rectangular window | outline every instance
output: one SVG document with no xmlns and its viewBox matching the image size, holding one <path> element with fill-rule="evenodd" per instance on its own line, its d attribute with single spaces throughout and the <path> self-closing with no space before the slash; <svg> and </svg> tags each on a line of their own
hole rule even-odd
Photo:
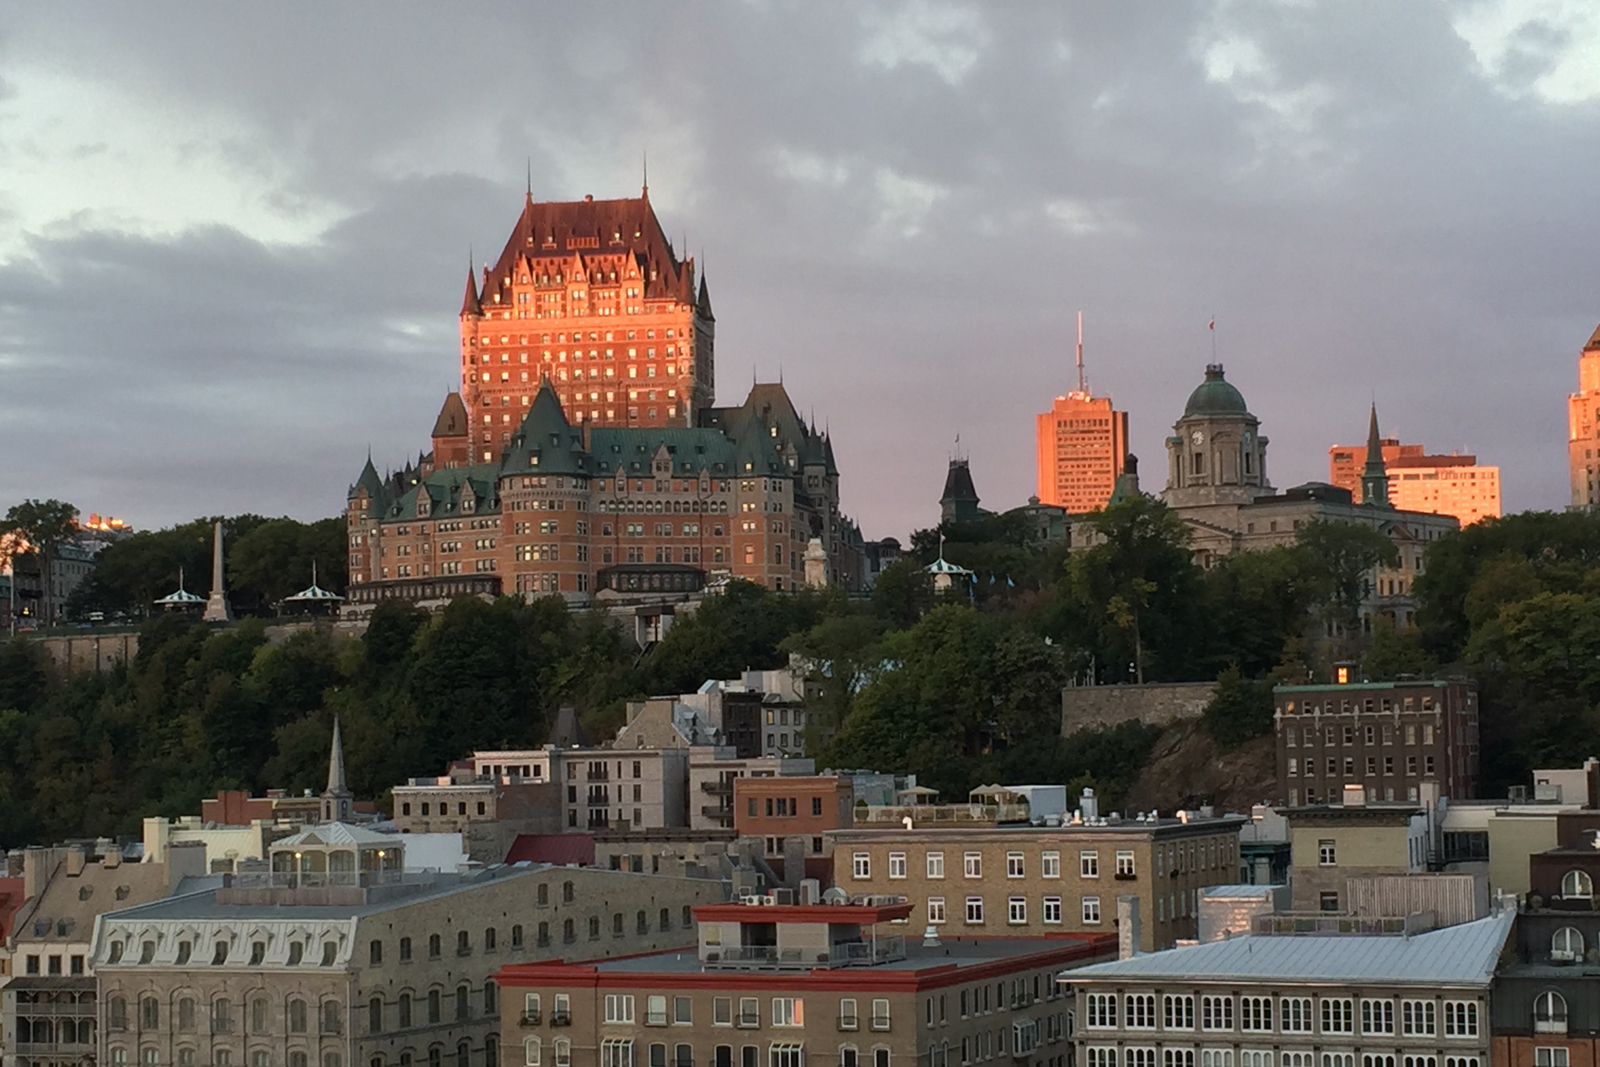
<svg viewBox="0 0 1600 1067">
<path fill-rule="evenodd" d="M 1097 878 L 1099 873 L 1098 862 L 1098 851 L 1080 851 L 1080 876 L 1084 878 Z"/>
<path fill-rule="evenodd" d="M 739 1013 L 738 1026 L 747 1028 L 759 1026 L 759 1017 L 758 998 L 750 997 L 741 997 L 739 1003 Z"/>
<path fill-rule="evenodd" d="M 1117 1049 L 1113 1047 L 1090 1046 L 1086 1050 L 1086 1067 L 1118 1067 L 1117 1060 Z"/>
<path fill-rule="evenodd" d="M 1082 898 L 1081 907 L 1081 919 L 1084 924 L 1099 924 L 1101 920 L 1100 900 L 1099 896 L 1087 896 Z"/>
<path fill-rule="evenodd" d="M 1048 879 L 1057 879 L 1061 877 L 1060 866 L 1060 853 L 1056 851 L 1046 851 L 1041 854 L 1041 876 Z"/>
<path fill-rule="evenodd" d="M 1024 878 L 1025 872 L 1024 853 L 1018 852 L 1006 852 L 1006 874 L 1008 878 Z"/>
<path fill-rule="evenodd" d="M 1478 1003 L 1469 1001 L 1448 1001 L 1444 1003 L 1445 1037 L 1479 1037 Z"/>
<path fill-rule="evenodd" d="M 927 852 L 926 857 L 926 877 L 931 879 L 936 878 L 941 879 L 945 877 L 944 864 L 944 857 L 942 852 Z"/>
<path fill-rule="evenodd" d="M 732 999 L 728 997 L 714 997 L 713 1002 L 713 1026 L 732 1026 Z"/>
<path fill-rule="evenodd" d="M 1233 1049 L 1202 1049 L 1200 1057 L 1201 1067 L 1233 1067 Z"/>
<path fill-rule="evenodd" d="M 1127 879 L 1135 877 L 1135 865 L 1134 852 L 1130 850 L 1117 850 L 1115 857 L 1116 866 L 1115 871 L 1117 878 Z"/>
<path fill-rule="evenodd" d="M 1091 993 L 1086 996 L 1086 1026 L 1091 1029 L 1100 1028 L 1114 1028 L 1117 1023 L 1117 999 L 1115 994 L 1105 993 Z"/>
<path fill-rule="evenodd" d="M 869 853 L 858 852 L 852 854 L 852 877 L 858 880 L 871 879 L 871 861 Z"/>
<path fill-rule="evenodd" d="M 980 896 L 966 897 L 965 906 L 966 923 L 971 924 L 982 924 L 984 920 L 984 899 Z"/>
<path fill-rule="evenodd" d="M 857 1001 L 853 998 L 841 998 L 839 1008 L 839 1029 L 848 1031 L 857 1029 L 859 1025 L 859 1020 L 857 1008 Z"/>
<path fill-rule="evenodd" d="M 1061 924 L 1063 920 L 1062 898 L 1058 896 L 1045 896 L 1042 903 L 1043 923 L 1048 924 Z"/>
<path fill-rule="evenodd" d="M 1241 1031 L 1262 1032 L 1269 1032 L 1273 1029 L 1272 1014 L 1272 998 L 1268 996 L 1243 996 L 1239 1002 L 1239 1021 Z"/>
<path fill-rule="evenodd" d="M 665 995 L 651 995 L 646 997 L 646 1007 L 645 1026 L 665 1026 L 667 1022 L 667 1004 Z M 607 996 L 607 1022 L 614 1021 L 610 1018 L 611 1006 L 610 1001 L 612 997 Z"/>
<path fill-rule="evenodd" d="M 1131 1029 L 1154 1029 L 1156 1025 L 1156 997 L 1152 994 L 1130 994 L 1125 997 L 1125 1027 Z"/>
<path fill-rule="evenodd" d="M 673 1025 L 692 1025 L 692 1003 L 691 998 L 684 996 L 675 996 L 673 1006 Z"/>
<path fill-rule="evenodd" d="M 1562 1047 L 1535 1047 L 1535 1067 L 1569 1067 L 1569 1049 Z"/>
<path fill-rule="evenodd" d="M 963 858 L 964 877 L 970 879 L 978 879 L 982 877 L 982 860 L 981 853 L 975 852 L 966 852 Z"/>
<path fill-rule="evenodd" d="M 634 1022 L 634 996 L 621 994 L 606 994 L 604 1004 L 604 1022 L 611 1024 L 630 1024 Z"/>
<path fill-rule="evenodd" d="M 1025 897 L 1019 896 L 1008 897 L 1008 905 L 1007 912 L 1008 924 L 1025 924 L 1027 920 L 1027 901 Z"/>
<path fill-rule="evenodd" d="M 804 1025 L 803 998 L 779 997 L 771 1000 L 771 1025 L 775 1027 L 796 1027 Z"/>
<path fill-rule="evenodd" d="M 1406 1036 L 1433 1036 L 1435 1032 L 1435 1002 L 1431 1000 L 1406 1000 L 1401 1002 L 1401 1016 L 1402 1034 Z"/>
<path fill-rule="evenodd" d="M 890 852 L 888 856 L 888 878 L 893 879 L 906 879 L 907 873 L 906 852 Z"/>
<path fill-rule="evenodd" d="M 1195 1026 L 1195 1007 L 1193 995 L 1165 995 L 1163 1002 L 1163 1025 L 1165 1029 L 1193 1030 Z"/>
<path fill-rule="evenodd" d="M 871 1027 L 873 1030 L 886 1031 L 890 1029 L 890 1001 L 885 998 L 875 998 L 872 1002 Z"/>
<path fill-rule="evenodd" d="M 1361 1005 L 1362 1033 L 1371 1035 L 1378 1034 L 1393 1034 L 1395 1030 L 1394 1007 L 1393 1001 L 1385 999 L 1364 999 Z"/>
<path fill-rule="evenodd" d="M 946 916 L 945 901 L 943 897 L 930 897 L 927 901 L 927 918 L 929 923 L 940 924 L 946 922 Z"/>
<path fill-rule="evenodd" d="M 1284 1033 L 1312 1033 L 1312 1002 L 1310 998 L 1300 997 L 1282 997 L 1280 1001 L 1280 1025 Z"/>
<path fill-rule="evenodd" d="M 1354 1032 L 1352 999 L 1345 998 L 1330 998 L 1324 997 L 1321 1001 L 1321 1032 L 1325 1034 L 1348 1034 Z"/>
<path fill-rule="evenodd" d="M 1232 998 L 1227 996 L 1203 996 L 1202 1001 L 1202 1029 L 1210 1031 L 1231 1031 L 1234 1027 Z"/>
<path fill-rule="evenodd" d="M 1320 866 L 1336 866 L 1336 844 L 1334 840 L 1325 839 L 1318 842 L 1318 862 Z"/>
</svg>

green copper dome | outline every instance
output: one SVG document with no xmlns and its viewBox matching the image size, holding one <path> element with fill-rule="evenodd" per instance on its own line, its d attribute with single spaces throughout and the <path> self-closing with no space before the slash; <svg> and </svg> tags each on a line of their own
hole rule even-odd
<svg viewBox="0 0 1600 1067">
<path fill-rule="evenodd" d="M 1207 415 L 1245 415 L 1249 414 L 1244 398 L 1237 388 L 1225 381 L 1223 366 L 1219 364 L 1211 364 L 1206 367 L 1205 380 L 1190 395 L 1184 411 L 1184 416 Z"/>
</svg>

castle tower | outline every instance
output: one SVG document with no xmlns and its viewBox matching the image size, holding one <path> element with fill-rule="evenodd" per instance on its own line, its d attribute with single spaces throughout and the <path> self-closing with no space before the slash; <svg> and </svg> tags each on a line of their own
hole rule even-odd
<svg viewBox="0 0 1600 1067">
<path fill-rule="evenodd" d="M 353 795 L 347 787 L 340 725 L 336 716 L 333 730 L 327 784 L 321 796 L 321 822 L 350 822 L 353 818 Z"/>
<path fill-rule="evenodd" d="M 1569 395 L 1569 464 L 1571 491 L 1571 508 L 1590 508 L 1600 505 L 1600 327 L 1597 327 L 1579 355 L 1579 391 Z"/>
<path fill-rule="evenodd" d="M 549 380 L 572 424 L 586 426 L 687 427 L 713 402 L 715 321 L 707 286 L 692 258 L 680 259 L 661 228 L 645 189 L 639 198 L 537 203 L 529 195 L 500 257 L 483 271 L 481 284 L 469 273 L 460 317 L 462 398 L 469 417 L 472 463 L 493 462 L 508 444 L 544 380 Z"/>
<path fill-rule="evenodd" d="M 1246 504 L 1273 491 L 1266 473 L 1265 455 L 1268 439 L 1259 435 L 1259 420 L 1250 413 L 1240 391 L 1225 380 L 1222 364 L 1209 364 L 1204 379 L 1188 399 L 1183 416 L 1174 424 L 1174 434 L 1167 439 L 1169 470 L 1163 500 L 1173 507 L 1200 507 L 1212 504 Z"/>
<path fill-rule="evenodd" d="M 460 394 L 452 391 L 447 395 L 432 432 L 432 469 L 447 469 L 468 466 L 471 462 L 471 450 L 470 429 L 467 410 Z"/>
<path fill-rule="evenodd" d="M 949 461 L 946 481 L 940 502 L 941 510 L 941 522 L 965 523 L 975 521 L 980 518 L 979 499 L 970 473 L 969 462 L 966 458 L 954 458 Z"/>
</svg>

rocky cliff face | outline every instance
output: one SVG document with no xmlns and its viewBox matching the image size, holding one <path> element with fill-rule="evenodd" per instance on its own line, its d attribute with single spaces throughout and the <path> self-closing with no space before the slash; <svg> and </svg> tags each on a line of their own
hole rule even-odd
<svg viewBox="0 0 1600 1067">
<path fill-rule="evenodd" d="M 1218 811 L 1248 812 L 1254 803 L 1280 801 L 1276 772 L 1275 739 L 1270 735 L 1258 738 L 1232 749 L 1222 750 L 1198 721 L 1186 721 L 1172 724 L 1159 738 L 1125 802 L 1128 811 L 1193 809 L 1209 803 Z"/>
</svg>

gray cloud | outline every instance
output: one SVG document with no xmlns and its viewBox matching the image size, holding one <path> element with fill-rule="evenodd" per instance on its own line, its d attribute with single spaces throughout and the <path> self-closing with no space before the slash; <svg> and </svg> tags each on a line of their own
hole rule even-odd
<svg viewBox="0 0 1600 1067">
<path fill-rule="evenodd" d="M 797 402 L 833 428 L 849 507 L 874 537 L 932 522 L 946 456 L 958 431 L 986 505 L 1013 506 L 1033 491 L 1032 416 L 1068 383 L 1073 312 L 1085 311 L 1091 380 L 1131 412 L 1134 442 L 1157 489 L 1166 432 L 1215 345 L 1271 437 L 1270 470 L 1280 486 L 1326 476 L 1326 447 L 1359 439 L 1374 392 L 1387 429 L 1437 449 L 1468 447 L 1502 469 L 1510 509 L 1564 504 L 1564 406 L 1578 349 L 1600 316 L 1591 187 L 1600 151 L 1600 85 L 1583 81 L 1600 29 L 1533 0 L 1454 7 L 1338 4 L 982 5 L 926 2 L 872 5 L 712 4 L 518 9 L 423 5 L 85 8 L 66 36 L 48 10 L 15 9 L 0 39 L 0 245 L 1 499 L 54 495 L 149 526 L 222 510 L 332 514 L 367 453 L 396 466 L 421 449 L 440 398 L 457 377 L 456 313 L 469 244 L 480 261 L 496 253 L 514 219 L 530 159 L 537 196 L 631 195 L 647 150 L 653 199 L 670 234 L 704 257 L 718 315 L 719 398 L 736 402 L 753 374 L 783 376 Z"/>
</svg>

